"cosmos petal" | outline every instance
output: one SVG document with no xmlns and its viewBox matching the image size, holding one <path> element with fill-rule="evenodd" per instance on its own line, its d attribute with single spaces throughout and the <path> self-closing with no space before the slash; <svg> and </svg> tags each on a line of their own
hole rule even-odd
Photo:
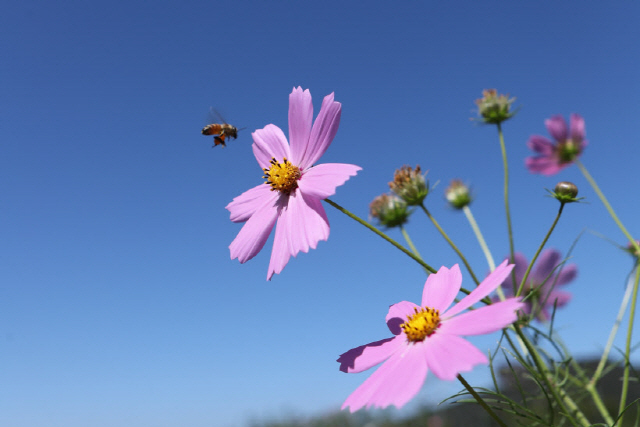
<svg viewBox="0 0 640 427">
<path fill-rule="evenodd" d="M 416 395 L 422 386 L 427 376 L 427 363 L 419 346 L 405 345 L 400 350 L 396 352 L 386 361 L 346 399 L 341 409 L 349 408 L 352 413 L 364 407 L 377 407 L 384 408 L 390 405 L 394 405 L 399 408 L 403 406 Z"/>
<path fill-rule="evenodd" d="M 279 209 L 271 199 L 268 199 L 246 222 L 230 246 L 231 259 L 237 258 L 242 264 L 252 258 L 262 249 L 272 230 L 277 218 Z"/>
<path fill-rule="evenodd" d="M 474 346 L 466 340 L 455 335 L 448 335 L 436 333 L 430 337 L 425 342 L 424 351 L 427 362 L 428 369 L 432 371 L 434 375 L 443 380 L 454 380 L 459 373 L 469 371 L 477 364 L 484 364 L 488 363 L 487 357 Z"/>
<path fill-rule="evenodd" d="M 545 120 L 545 125 L 549 133 L 555 140 L 559 142 L 563 142 L 567 140 L 568 136 L 567 127 L 565 119 L 561 115 L 557 115 Z"/>
<path fill-rule="evenodd" d="M 528 147 L 535 152 L 544 156 L 551 156 L 554 151 L 554 145 L 546 138 L 542 136 L 538 135 L 532 135 L 527 142 Z"/>
<path fill-rule="evenodd" d="M 511 298 L 501 302 L 494 303 L 488 306 L 484 306 L 475 310 L 465 312 L 443 322 L 441 327 L 437 333 L 459 335 L 475 335 L 491 333 L 504 328 L 518 319 L 516 311 L 523 308 L 525 304 L 520 302 L 520 298 Z"/>
<path fill-rule="evenodd" d="M 525 160 L 525 165 L 530 173 L 539 173 L 546 176 L 550 176 L 555 174 L 570 164 L 568 163 L 564 164 L 560 164 L 557 159 L 549 157 L 527 157 Z"/>
<path fill-rule="evenodd" d="M 565 285 L 574 280 L 577 276 L 577 266 L 574 264 L 572 264 L 567 266 L 561 267 L 561 269 L 557 276 L 557 280 L 554 280 L 556 286 L 560 286 Z"/>
<path fill-rule="evenodd" d="M 458 264 L 455 264 L 450 270 L 444 266 L 440 268 L 437 273 L 429 275 L 426 281 L 423 289 L 422 304 L 423 307 L 431 307 L 443 312 L 449 307 L 454 300 L 460 290 L 462 282 L 462 276 Z"/>
<path fill-rule="evenodd" d="M 341 363 L 340 370 L 346 373 L 357 373 L 371 368 L 387 359 L 395 352 L 403 346 L 404 337 L 394 337 L 378 341 L 354 348 L 340 355 L 337 361 Z"/>
<path fill-rule="evenodd" d="M 554 290 L 550 294 L 543 302 L 543 306 L 542 310 L 538 313 L 538 317 L 544 320 L 548 320 L 551 316 L 551 312 L 553 311 L 554 307 L 559 308 L 564 306 L 572 299 L 572 294 L 567 292 Z"/>
<path fill-rule="evenodd" d="M 548 280 L 554 281 L 551 275 L 555 268 L 561 262 L 561 255 L 558 251 L 551 249 L 547 249 L 542 253 L 538 259 L 531 275 L 532 283 L 541 284 Z"/>
<path fill-rule="evenodd" d="M 300 190 L 305 194 L 321 200 L 335 194 L 336 187 L 345 183 L 350 177 L 355 175 L 361 168 L 357 166 L 348 164 L 336 164 L 329 163 L 322 164 L 312 167 L 306 171 L 298 182 Z"/>
<path fill-rule="evenodd" d="M 280 163 L 284 158 L 290 159 L 290 153 L 289 146 L 285 136 L 281 129 L 273 124 L 269 124 L 262 129 L 259 129 L 252 133 L 254 143 L 252 147 L 255 156 L 261 168 L 269 168 L 271 159 L 274 158 Z"/>
<path fill-rule="evenodd" d="M 505 260 L 491 273 L 468 295 L 450 309 L 440 315 L 444 318 L 448 318 L 452 317 L 476 303 L 493 291 L 500 285 L 511 272 L 514 264 L 508 264 L 509 261 Z"/>
<path fill-rule="evenodd" d="M 570 116 L 570 131 L 572 140 L 576 141 L 580 141 L 584 140 L 586 135 L 585 126 L 585 122 L 583 117 L 573 112 Z"/>
<path fill-rule="evenodd" d="M 387 325 L 392 333 L 396 335 L 400 334 L 401 332 L 400 324 L 404 323 L 407 319 L 407 317 L 414 314 L 416 309 L 421 309 L 416 304 L 408 301 L 404 301 L 397 303 L 390 306 L 386 319 Z"/>
<path fill-rule="evenodd" d="M 232 200 L 225 208 L 230 211 L 230 218 L 232 222 L 242 222 L 246 221 L 269 199 L 275 201 L 279 194 L 276 192 L 271 191 L 271 187 L 263 183 L 246 191 Z"/>
<path fill-rule="evenodd" d="M 295 191 L 288 198 L 287 206 L 282 211 L 278 221 L 268 273 L 267 279 L 270 280 L 273 274 L 279 274 L 292 256 L 296 256 L 300 251 L 307 253 L 310 248 L 316 249 L 318 241 L 328 239 L 330 229 L 326 214 L 319 200 L 310 197 L 306 197 L 299 191 Z"/>
<path fill-rule="evenodd" d="M 314 122 L 307 145 L 304 149 L 304 153 L 298 164 L 299 167 L 304 170 L 316 163 L 325 152 L 333 140 L 337 132 L 339 126 L 341 114 L 341 104 L 334 101 L 334 94 L 332 93 L 324 98 L 320 111 Z"/>
<path fill-rule="evenodd" d="M 307 147 L 312 126 L 313 120 L 313 107 L 311 94 L 308 89 L 303 91 L 301 87 L 293 88 L 293 90 L 289 97 L 289 112 L 288 116 L 289 122 L 289 134 L 291 157 L 289 160 L 295 165 L 300 165 Z"/>
</svg>

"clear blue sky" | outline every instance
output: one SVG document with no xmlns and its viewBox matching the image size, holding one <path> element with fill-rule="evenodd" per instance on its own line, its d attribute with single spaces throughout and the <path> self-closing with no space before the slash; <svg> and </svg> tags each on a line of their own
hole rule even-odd
<svg viewBox="0 0 640 427">
<path fill-rule="evenodd" d="M 495 87 L 516 97 L 521 113 L 504 126 L 512 175 L 512 208 L 517 248 L 530 259 L 556 214 L 557 202 L 543 196 L 560 180 L 575 181 L 590 204 L 569 205 L 548 245 L 565 251 L 585 226 L 624 244 L 624 239 L 575 167 L 549 178 L 530 174 L 523 167 L 528 136 L 547 133 L 542 121 L 554 114 L 583 114 L 590 144 L 582 158 L 632 232 L 640 236 L 638 190 L 639 43 L 640 4 L 632 2 L 245 2 L 22 2 L 6 2 L 0 20 L 0 420 L 2 426 L 240 426 L 250 420 L 335 410 L 366 376 L 340 373 L 335 358 L 349 348 L 389 336 L 384 320 L 388 305 L 402 300 L 419 301 L 425 277 L 419 265 L 327 205 L 332 235 L 314 251 L 294 258 L 280 275 L 266 283 L 268 249 L 244 265 L 229 259 L 228 246 L 241 227 L 230 222 L 224 205 L 262 179 L 251 150 L 251 132 L 272 122 L 287 131 L 288 94 L 295 85 L 311 89 L 317 114 L 322 97 L 332 91 L 343 106 L 341 129 L 322 161 L 358 164 L 364 169 L 339 190 L 334 200 L 365 218 L 370 199 L 385 191 L 396 167 L 419 163 L 439 185 L 427 201 L 431 211 L 483 275 L 488 268 L 463 216 L 446 208 L 441 190 L 456 176 L 472 184 L 477 198 L 472 208 L 496 259 L 509 252 L 502 200 L 502 167 L 495 129 L 470 122 L 481 89 Z M 571 305 L 557 314 L 556 325 L 577 355 L 596 355 L 605 341 L 632 262 L 609 243 L 586 233 L 573 252 L 580 276 L 568 289 L 575 294 Z M 415 214 L 408 230 L 425 259 L 433 266 L 452 265 L 459 260 L 422 215 Z M 247 128 L 225 148 L 211 148 L 213 138 L 200 135 L 210 105 L 220 110 L 233 125 Z M 416 403 L 437 401 L 461 387 L 430 377 Z M 473 340 L 483 351 L 493 347 L 496 336 Z M 485 368 L 478 368 L 469 378 L 482 386 Z"/>
</svg>

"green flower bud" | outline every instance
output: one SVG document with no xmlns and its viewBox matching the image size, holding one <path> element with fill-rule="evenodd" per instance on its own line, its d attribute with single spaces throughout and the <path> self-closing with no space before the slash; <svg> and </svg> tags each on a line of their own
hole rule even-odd
<svg viewBox="0 0 640 427">
<path fill-rule="evenodd" d="M 555 198 L 562 203 L 570 203 L 577 202 L 584 198 L 577 198 L 578 193 L 578 189 L 576 185 L 570 182 L 563 181 L 558 183 L 555 187 L 553 191 L 549 191 L 551 196 Z"/>
<path fill-rule="evenodd" d="M 470 204 L 472 199 L 469 187 L 464 184 L 461 180 L 455 179 L 450 182 L 450 186 L 445 189 L 445 196 L 447 200 L 452 207 L 456 209 L 461 209 Z"/>
<path fill-rule="evenodd" d="M 474 101 L 478 107 L 478 112 L 483 122 L 490 124 L 498 124 L 510 118 L 516 113 L 511 111 L 511 105 L 515 100 L 517 98 L 509 98 L 508 95 L 498 95 L 496 89 L 487 89 L 483 91 L 483 97 Z"/>
<path fill-rule="evenodd" d="M 408 218 L 411 213 L 408 209 L 407 203 L 405 202 L 395 195 L 391 194 L 384 194 L 375 198 L 370 205 L 370 217 L 377 219 L 380 224 L 388 228 L 391 228 L 400 226 L 407 222 Z"/>
<path fill-rule="evenodd" d="M 414 206 L 422 204 L 429 191 L 429 186 L 428 181 L 425 180 L 425 175 L 421 175 L 421 170 L 419 165 L 416 166 L 415 170 L 409 166 L 404 165 L 401 169 L 396 170 L 393 181 L 389 182 L 389 188 L 409 206 Z"/>
</svg>

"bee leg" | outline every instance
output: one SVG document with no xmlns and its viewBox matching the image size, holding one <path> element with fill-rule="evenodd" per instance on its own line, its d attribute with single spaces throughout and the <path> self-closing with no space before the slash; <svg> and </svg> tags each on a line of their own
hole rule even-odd
<svg viewBox="0 0 640 427">
<path fill-rule="evenodd" d="M 224 147 L 226 146 L 225 141 L 224 142 L 225 137 L 222 133 L 220 136 L 215 136 L 214 139 L 214 143 L 215 141 L 214 147 L 218 145 L 222 145 L 222 147 Z"/>
</svg>

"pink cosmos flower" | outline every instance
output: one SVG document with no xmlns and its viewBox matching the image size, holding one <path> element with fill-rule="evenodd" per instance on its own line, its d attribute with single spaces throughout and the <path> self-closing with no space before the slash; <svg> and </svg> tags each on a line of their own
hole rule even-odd
<svg viewBox="0 0 640 427">
<path fill-rule="evenodd" d="M 338 359 L 341 371 L 350 373 L 361 372 L 384 362 L 371 376 L 346 399 L 341 409 L 349 407 L 352 413 L 365 406 L 385 408 L 390 405 L 400 408 L 418 393 L 426 378 L 429 369 L 439 379 L 454 380 L 460 372 L 471 370 L 474 365 L 489 362 L 484 354 L 461 336 L 485 334 L 502 329 L 517 319 L 516 311 L 523 307 L 519 298 L 513 298 L 459 314 L 486 296 L 499 286 L 514 268 L 505 261 L 499 266 L 475 289 L 454 306 L 449 308 L 461 288 L 462 278 L 458 264 L 449 269 L 443 267 L 435 274 L 429 276 L 424 287 L 421 306 L 405 301 L 392 305 L 386 317 L 387 325 L 395 337 L 375 342 L 355 348 L 341 355 Z"/>
<path fill-rule="evenodd" d="M 262 249 L 275 225 L 276 230 L 267 277 L 269 281 L 274 273 L 280 273 L 290 258 L 317 246 L 318 241 L 329 239 L 329 223 L 321 201 L 335 193 L 335 189 L 357 173 L 362 168 L 348 164 L 315 164 L 331 144 L 339 125 L 342 105 L 334 100 L 333 92 L 324 98 L 319 114 L 314 123 L 312 99 L 309 91 L 294 87 L 289 97 L 289 129 L 290 145 L 281 129 L 271 123 L 252 134 L 254 142 L 252 146 L 255 157 L 263 170 L 265 182 L 243 193 L 226 206 L 232 222 L 246 222 L 230 246 L 231 259 L 237 258 L 242 263 L 251 259 Z"/>
<path fill-rule="evenodd" d="M 562 116 L 557 115 L 545 120 L 545 125 L 549 133 L 555 140 L 555 145 L 545 137 L 538 135 L 531 136 L 527 143 L 528 147 L 539 155 L 528 157 L 525 161 L 526 166 L 530 172 L 543 174 L 548 176 L 553 175 L 571 164 L 574 160 L 578 158 L 588 143 L 585 139 L 585 125 L 584 120 L 580 115 L 573 113 L 570 117 L 570 130 L 568 133 L 566 122 Z"/>
<path fill-rule="evenodd" d="M 571 298 L 571 294 L 557 289 L 557 287 L 563 286 L 574 280 L 577 275 L 577 266 L 573 264 L 561 266 L 562 258 L 560 251 L 552 249 L 546 249 L 540 256 L 536 264 L 530 273 L 527 282 L 524 286 L 523 295 L 531 294 L 524 302 L 523 312 L 527 314 L 534 314 L 537 319 L 544 321 L 549 319 L 554 306 L 561 307 L 567 304 Z M 514 270 L 517 286 L 521 283 L 529 264 L 526 258 L 520 253 L 516 253 Z M 513 281 L 510 275 L 502 284 L 506 294 L 513 295 Z"/>
</svg>

